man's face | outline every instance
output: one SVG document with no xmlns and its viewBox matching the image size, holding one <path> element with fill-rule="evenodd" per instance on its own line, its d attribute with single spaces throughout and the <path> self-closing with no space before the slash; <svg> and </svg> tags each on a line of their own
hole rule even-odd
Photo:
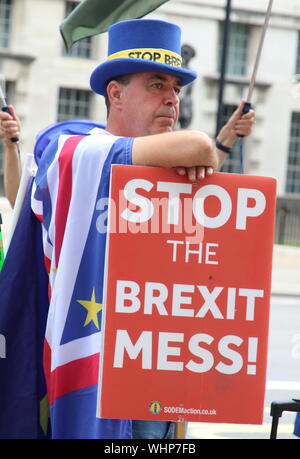
<svg viewBox="0 0 300 459">
<path fill-rule="evenodd" d="M 128 85 L 122 87 L 122 96 L 123 100 L 124 134 L 129 137 L 136 137 L 172 131 L 175 127 L 179 114 L 179 104 L 180 80 L 174 76 L 162 73 L 154 73 L 146 72 L 142 73 L 133 74 Z"/>
</svg>

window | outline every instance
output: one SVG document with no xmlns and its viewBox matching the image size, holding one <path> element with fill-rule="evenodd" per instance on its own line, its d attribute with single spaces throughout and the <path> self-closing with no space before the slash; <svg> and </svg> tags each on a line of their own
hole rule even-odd
<svg viewBox="0 0 300 459">
<path fill-rule="evenodd" d="M 13 103 L 13 99 L 15 88 L 15 83 L 6 81 L 5 84 L 5 91 L 4 91 L 6 98 L 8 104 L 9 104 Z M 4 165 L 3 162 L 3 146 L 1 140 L 0 141 L 0 196 L 4 196 L 4 193 L 3 170 Z"/>
<path fill-rule="evenodd" d="M 288 162 L 286 182 L 286 193 L 300 193 L 300 112 L 293 112 L 291 120 L 290 137 L 288 158 Z"/>
<path fill-rule="evenodd" d="M 3 48 L 8 48 L 9 46 L 9 42 L 10 26 L 11 22 L 12 4 L 12 0 L 0 0 L 0 47 Z"/>
<path fill-rule="evenodd" d="M 232 23 L 230 26 L 229 40 L 227 60 L 227 73 L 234 75 L 245 75 L 247 70 L 248 47 L 249 45 L 249 26 L 246 24 Z M 224 31 L 224 23 L 220 23 L 219 32 L 219 41 L 218 64 L 218 73 L 221 69 L 221 62 L 223 41 Z"/>
<path fill-rule="evenodd" d="M 227 157 L 222 167 L 221 172 L 232 173 L 240 173 L 241 171 L 240 153 L 239 142 L 237 141 L 234 145 L 232 149 L 232 153 Z M 227 122 L 229 118 L 236 109 L 237 107 L 233 105 L 224 105 L 222 124 L 223 125 Z"/>
<path fill-rule="evenodd" d="M 84 90 L 64 88 L 60 88 L 59 93 L 59 99 L 57 121 L 63 121 L 68 119 L 81 118 L 90 118 L 90 104 L 91 92 L 88 90 Z"/>
<path fill-rule="evenodd" d="M 85 58 L 87 59 L 91 57 L 92 40 L 90 36 L 87 38 L 83 39 L 75 43 L 74 43 L 72 47 L 68 53 L 66 51 L 64 46 L 63 50 L 63 54 L 70 57 L 74 57 Z M 72 1 L 66 1 L 65 5 L 65 9 L 66 13 L 65 16 L 68 16 L 74 9 L 78 4 L 80 2 Z"/>
</svg>

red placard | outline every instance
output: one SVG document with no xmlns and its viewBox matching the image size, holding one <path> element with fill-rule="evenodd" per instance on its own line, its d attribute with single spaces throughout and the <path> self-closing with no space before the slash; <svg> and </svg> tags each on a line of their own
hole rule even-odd
<svg viewBox="0 0 300 459">
<path fill-rule="evenodd" d="M 103 322 L 103 352 L 100 363 L 100 377 L 97 416 L 104 418 L 248 423 L 262 424 L 265 388 L 275 204 L 276 198 L 276 180 L 271 178 L 219 173 L 193 183 L 177 175 L 175 171 L 148 167 L 112 166 L 110 205 L 110 229 L 107 242 L 106 281 Z"/>
</svg>

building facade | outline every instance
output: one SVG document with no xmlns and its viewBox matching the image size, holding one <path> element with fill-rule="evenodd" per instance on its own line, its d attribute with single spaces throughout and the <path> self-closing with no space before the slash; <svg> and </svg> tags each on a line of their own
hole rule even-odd
<svg viewBox="0 0 300 459">
<path fill-rule="evenodd" d="M 90 72 L 106 57 L 107 41 L 106 34 L 82 41 L 72 47 L 72 52 L 67 56 L 59 30 L 60 23 L 78 2 L 61 0 L 0 0 L 0 73 L 6 82 L 6 92 L 8 101 L 14 104 L 22 122 L 21 149 L 23 153 L 32 151 L 36 134 L 47 125 L 70 118 L 90 118 L 105 124 L 106 110 L 101 97 L 91 93 L 89 86 Z M 253 103 L 256 110 L 256 125 L 253 135 L 244 141 L 245 172 L 249 174 L 271 176 L 277 179 L 279 197 L 297 202 L 300 195 L 300 0 L 277 0 L 274 4 L 272 17 L 265 41 L 254 94 Z M 199 76 L 190 89 L 189 99 L 192 103 L 192 115 L 188 127 L 202 130 L 215 137 L 216 119 L 226 0 L 171 0 L 147 17 L 170 20 L 182 26 L 182 42 L 194 50 L 187 65 L 198 72 Z M 232 0 L 230 36 L 226 80 L 224 92 L 224 117 L 228 116 L 241 99 L 246 97 L 267 6 L 269 0 Z M 224 172 L 239 172 L 240 165 L 238 147 L 233 156 L 224 166 Z"/>
</svg>

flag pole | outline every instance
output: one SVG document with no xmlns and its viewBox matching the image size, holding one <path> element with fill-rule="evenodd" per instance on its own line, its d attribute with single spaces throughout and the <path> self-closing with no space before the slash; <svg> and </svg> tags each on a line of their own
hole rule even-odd
<svg viewBox="0 0 300 459">
<path fill-rule="evenodd" d="M 227 0 L 226 10 L 226 14 L 224 24 L 223 43 L 221 60 L 220 79 L 219 85 L 218 104 L 217 119 L 216 126 L 216 130 L 215 137 L 217 137 L 223 123 L 223 99 L 224 93 L 226 72 L 228 52 L 230 32 L 230 22 L 231 4 L 231 0 Z"/>
<path fill-rule="evenodd" d="M 28 183 L 31 177 L 35 175 L 35 169 L 34 154 L 28 153 L 25 158 L 24 165 L 22 169 L 22 173 L 17 195 L 13 211 L 11 224 L 10 225 L 10 229 L 5 246 L 5 252 L 7 253 L 8 249 L 16 227 L 19 217 L 24 200 Z"/>
<path fill-rule="evenodd" d="M 253 69 L 248 90 L 246 101 L 243 108 L 243 114 L 247 114 L 252 107 L 252 101 L 253 91 L 255 86 L 258 69 L 265 38 L 266 32 L 268 28 L 272 10 L 273 0 L 269 0 L 269 2 L 266 14 L 264 23 L 261 34 L 257 52 Z M 241 141 L 240 146 L 240 155 L 241 173 L 244 173 L 244 160 L 243 141 Z M 242 138 L 244 136 L 238 136 Z"/>
<path fill-rule="evenodd" d="M 249 86 L 246 103 L 251 105 L 254 87 L 255 87 L 256 80 L 259 64 L 264 43 L 266 32 L 269 25 L 272 10 L 273 0 L 269 0 L 269 2 L 267 10 L 263 27 L 260 38 L 260 40 L 256 56 L 253 70 Z"/>
</svg>

